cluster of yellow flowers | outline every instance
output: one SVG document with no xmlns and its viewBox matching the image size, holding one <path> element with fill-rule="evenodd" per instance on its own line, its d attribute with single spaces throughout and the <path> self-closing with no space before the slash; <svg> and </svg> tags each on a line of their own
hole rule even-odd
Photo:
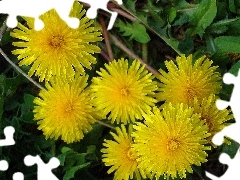
<svg viewBox="0 0 240 180">
<path fill-rule="evenodd" d="M 21 40 L 12 44 L 19 48 L 13 51 L 20 61 L 19 65 L 31 65 L 28 76 L 37 75 L 40 82 L 45 81 L 45 89 L 40 91 L 39 96 L 35 98 L 34 118 L 46 137 L 56 139 L 60 138 L 67 143 L 71 143 L 81 140 L 86 132 L 91 130 L 91 126 L 96 120 L 109 119 L 111 123 L 116 125 L 120 124 L 120 127 L 116 127 L 116 133 L 111 132 L 113 139 L 104 141 L 102 151 L 104 164 L 111 167 L 107 173 L 115 172 L 114 179 L 138 179 L 164 176 L 166 178 L 186 177 L 187 172 L 192 172 L 192 165 L 199 166 L 206 161 L 207 151 L 211 149 L 211 137 L 223 128 L 232 116 L 228 110 L 219 111 L 215 106 L 216 96 L 221 91 L 220 73 L 216 72 L 217 66 L 212 66 L 212 62 L 204 56 L 193 62 L 191 55 L 187 57 L 183 55 L 176 58 L 176 62 L 170 61 L 165 62 L 168 72 L 160 69 L 160 74 L 153 75 L 137 60 L 129 61 L 122 58 L 111 62 L 97 72 L 98 77 L 93 77 L 90 84 L 88 84 L 88 77 L 83 68 L 91 69 L 92 65 L 96 63 L 96 59 L 92 54 L 100 52 L 100 48 L 94 44 L 102 40 L 100 28 L 93 25 L 93 21 L 84 16 L 85 12 L 79 3 L 75 2 L 70 16 L 81 18 L 80 26 L 76 29 L 71 29 L 60 18 L 54 10 L 48 12 L 41 17 L 45 24 L 45 28 L 40 31 L 33 30 L 33 19 L 25 18 L 27 25 L 18 24 L 18 28 L 14 29 L 11 36 Z"/>
<path fill-rule="evenodd" d="M 211 137 L 226 126 L 225 122 L 233 118 L 229 110 L 218 110 L 215 104 L 217 96 L 221 89 L 220 74 L 216 70 L 218 66 L 211 66 L 212 62 L 204 56 L 198 59 L 193 64 L 192 55 L 187 56 L 183 55 L 176 58 L 176 62 L 170 61 L 165 62 L 168 72 L 161 69 L 159 70 L 160 74 L 154 76 L 160 81 L 153 80 L 152 86 L 147 88 L 148 92 L 151 87 L 151 93 L 145 93 L 141 92 L 143 101 L 147 102 L 151 99 L 151 106 L 142 107 L 141 113 L 142 117 L 136 116 L 138 112 L 134 106 L 129 105 L 128 101 L 132 101 L 131 104 L 138 104 L 138 98 L 133 99 L 135 94 L 128 93 L 128 99 L 122 98 L 118 102 L 117 96 L 121 95 L 122 88 L 113 94 L 108 91 L 109 87 L 105 88 L 106 96 L 100 95 L 105 99 L 114 98 L 114 103 L 119 105 L 112 106 L 111 114 L 118 107 L 118 118 L 122 118 L 122 122 L 126 125 L 125 114 L 119 109 L 125 99 L 124 108 L 129 111 L 128 116 L 136 119 L 128 118 L 135 124 L 129 124 L 129 128 L 128 132 L 123 125 L 117 128 L 117 134 L 112 133 L 114 140 L 105 140 L 103 151 L 103 160 L 107 166 L 113 166 L 108 170 L 109 174 L 115 170 L 115 179 L 122 179 L 126 180 L 135 176 L 137 179 L 158 177 L 170 178 L 185 178 L 187 172 L 192 173 L 192 165 L 198 166 L 207 161 L 207 150 L 211 149 Z M 134 75 L 125 80 L 125 85 L 121 85 L 125 92 L 132 92 L 129 90 L 125 90 L 129 81 L 133 82 Z M 112 82 L 120 82 L 124 79 L 123 75 L 111 80 Z M 136 90 L 144 89 L 146 83 L 141 82 L 141 88 L 134 85 Z M 101 108 L 103 109 L 111 105 L 101 102 Z M 97 78 L 99 83 L 106 77 L 101 73 L 102 79 Z M 162 103 L 161 107 L 157 107 L 156 103 Z M 139 103 L 138 108 L 140 108 L 143 103 Z M 146 78 L 148 82 L 153 79 Z M 107 98 L 107 94 L 113 95 Z M 143 122 L 138 120 L 144 119 Z"/>
</svg>

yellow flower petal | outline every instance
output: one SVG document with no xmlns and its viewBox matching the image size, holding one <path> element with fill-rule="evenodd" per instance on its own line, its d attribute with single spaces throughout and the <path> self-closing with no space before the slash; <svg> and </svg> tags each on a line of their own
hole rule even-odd
<svg viewBox="0 0 240 180">
<path fill-rule="evenodd" d="M 161 69 L 159 70 L 160 74 L 155 76 L 162 82 L 159 85 L 159 90 L 160 92 L 155 95 L 159 101 L 164 101 L 174 103 L 184 103 L 192 106 L 195 97 L 201 101 L 204 97 L 208 97 L 211 94 L 218 94 L 221 88 L 221 81 L 220 83 L 221 78 L 220 73 L 216 72 L 217 66 L 211 66 L 212 62 L 204 56 L 200 58 L 193 64 L 192 58 L 192 54 L 185 58 L 185 55 L 181 55 L 181 57 L 176 57 L 176 64 L 172 61 L 166 61 L 165 63 L 168 70 L 168 73 L 167 73 Z"/>
<path fill-rule="evenodd" d="M 205 145 L 207 142 L 206 138 L 210 135 L 208 132 L 208 128 L 204 121 L 200 119 L 199 114 L 194 114 L 193 109 L 184 104 L 177 104 L 173 105 L 170 103 L 161 111 L 156 107 L 153 108 L 153 112 L 150 112 L 144 116 L 145 120 L 144 124 L 140 122 L 138 122 L 133 126 L 135 130 L 132 134 L 134 141 L 133 148 L 138 156 L 139 168 L 146 172 L 146 174 L 151 173 L 157 177 L 157 179 L 163 174 L 165 178 L 168 177 L 176 178 L 178 174 L 181 178 L 186 177 L 186 172 L 193 173 L 191 166 L 194 164 L 200 166 L 202 162 L 206 162 L 207 153 L 204 151 L 210 149 L 210 147 Z"/>
<path fill-rule="evenodd" d="M 34 102 L 36 105 L 33 110 L 34 114 L 34 120 L 37 120 L 39 125 L 38 129 L 42 130 L 44 135 L 48 138 L 52 138 L 57 139 L 59 136 L 64 141 L 68 143 L 76 142 L 83 138 L 83 132 L 87 132 L 92 129 L 91 124 L 95 123 L 96 114 L 91 102 L 92 97 L 90 95 L 89 91 L 84 89 L 87 85 L 88 75 L 84 76 L 79 76 L 69 81 L 65 79 L 57 78 L 53 78 L 50 82 L 52 84 L 46 83 L 46 89 L 40 91 L 39 97 L 35 98 Z"/>
<path fill-rule="evenodd" d="M 126 180 L 133 179 L 135 175 L 137 179 L 137 180 L 141 180 L 141 176 L 146 177 L 144 173 L 139 171 L 137 168 L 137 162 L 136 157 L 134 154 L 134 152 L 131 147 L 132 143 L 132 141 L 130 135 L 131 130 L 127 132 L 125 127 L 122 123 L 121 128 L 121 130 L 118 126 L 116 129 L 116 134 L 112 132 L 111 133 L 115 141 L 111 140 L 104 140 L 103 144 L 106 148 L 101 149 L 103 159 L 102 159 L 106 166 L 110 166 L 112 167 L 108 170 L 108 174 L 114 172 L 114 179 L 117 180 Z M 131 129 L 131 126 L 130 127 L 129 129 Z"/>
<path fill-rule="evenodd" d="M 108 118 L 110 119 L 112 123 L 116 120 L 117 123 L 122 122 L 126 124 L 132 121 L 133 123 L 137 119 L 142 119 L 142 113 L 151 109 L 155 105 L 156 101 L 153 97 L 154 92 L 157 88 L 156 82 L 153 81 L 154 76 L 146 70 L 141 65 L 139 61 L 135 60 L 132 63 L 129 68 L 128 60 L 120 59 L 121 60 L 111 62 L 105 65 L 106 70 L 101 68 L 99 72 L 97 72 L 101 77 L 93 77 L 91 88 L 95 98 L 93 100 L 94 104 L 99 112 L 105 116 L 109 114 Z"/>
<path fill-rule="evenodd" d="M 34 74 L 39 77 L 41 82 L 45 79 L 47 82 L 52 76 L 61 74 L 61 76 L 73 77 L 75 73 L 75 70 L 80 72 L 82 75 L 84 72 L 84 67 L 91 69 L 91 64 L 96 63 L 96 59 L 92 55 L 100 52 L 100 48 L 93 44 L 91 44 L 102 40 L 101 36 L 100 28 L 91 26 L 94 21 L 84 17 L 85 12 L 79 2 L 75 1 L 72 10 L 70 14 L 72 17 L 76 17 L 80 19 L 80 26 L 76 29 L 72 29 L 60 18 L 55 10 L 49 11 L 41 16 L 41 18 L 44 22 L 45 26 L 41 31 L 34 31 L 33 24 L 34 19 L 26 17 L 24 18 L 27 22 L 27 26 L 18 23 L 18 29 L 14 29 L 11 33 L 11 36 L 21 40 L 17 42 L 13 42 L 14 47 L 15 45 L 19 49 L 12 51 L 13 54 L 18 55 L 19 65 L 32 65 L 29 74 L 30 77 Z"/>
</svg>

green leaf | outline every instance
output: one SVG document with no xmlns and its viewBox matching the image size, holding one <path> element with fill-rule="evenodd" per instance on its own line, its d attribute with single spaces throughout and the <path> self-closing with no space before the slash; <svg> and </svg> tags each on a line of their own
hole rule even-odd
<svg viewBox="0 0 240 180">
<path fill-rule="evenodd" d="M 130 40 L 133 39 L 137 41 L 138 42 L 142 43 L 146 43 L 150 41 L 150 38 L 146 31 L 146 29 L 143 25 L 136 22 L 131 23 L 125 23 L 122 21 L 118 21 L 120 22 L 114 24 L 116 24 L 116 28 L 117 26 L 123 34 L 121 35 L 126 36 L 130 36 Z"/>
<path fill-rule="evenodd" d="M 216 0 L 210 0 L 212 1 L 207 0 L 203 0 L 193 15 L 190 20 L 190 23 L 193 27 L 188 30 L 188 34 L 189 33 L 192 35 L 198 34 L 201 38 L 203 36 L 204 32 L 205 29 L 212 23 L 214 18 L 215 18 L 217 11 Z"/>
<path fill-rule="evenodd" d="M 71 169 L 67 170 L 63 178 L 63 180 L 68 180 L 72 178 L 74 178 L 75 173 L 79 170 L 87 167 L 90 165 L 90 162 L 76 166 L 72 167 Z"/>
<path fill-rule="evenodd" d="M 236 11 L 235 0 L 229 0 L 229 10 L 234 13 L 236 13 Z"/>
<path fill-rule="evenodd" d="M 226 153 L 232 158 L 234 158 L 238 149 L 239 149 L 239 144 L 233 140 L 229 139 L 229 138 L 227 139 L 231 141 L 231 143 L 232 144 L 228 145 L 225 143 L 223 143 L 223 145 L 222 152 Z"/>
<path fill-rule="evenodd" d="M 34 123 L 33 118 L 34 120 L 34 115 L 32 109 L 34 108 L 34 104 L 33 101 L 35 97 L 29 94 L 24 94 L 24 102 L 25 103 L 21 104 L 21 113 L 22 121 L 24 121 L 26 123 Z"/>
<path fill-rule="evenodd" d="M 87 147 L 87 153 L 94 153 L 95 149 L 96 151 L 96 146 L 95 145 L 91 145 Z"/>
<path fill-rule="evenodd" d="M 229 74 L 230 73 L 236 76 L 238 75 L 238 72 L 240 68 L 240 61 L 237 62 L 237 63 L 233 65 L 231 69 L 229 70 Z"/>
<path fill-rule="evenodd" d="M 68 147 L 63 147 L 61 150 L 62 153 L 65 153 L 69 151 L 72 151 L 72 149 Z"/>
<path fill-rule="evenodd" d="M 5 88 L 6 84 L 6 76 L 2 74 L 1 76 L 0 74 L 0 94 L 4 95 L 2 94 L 4 94 L 6 89 L 5 90 L 6 86 Z"/>
<path fill-rule="evenodd" d="M 15 92 L 18 87 L 22 82 L 23 77 L 21 76 L 23 75 L 19 74 L 18 75 L 12 78 L 6 78 L 6 94 L 7 96 Z"/>
<path fill-rule="evenodd" d="M 179 14 L 177 19 L 175 21 L 173 25 L 174 26 L 181 25 L 190 21 L 190 19 L 193 15 L 196 10 L 197 10 L 198 4 L 192 4 L 188 3 L 184 0 L 179 0 L 181 1 L 178 1 L 176 6 L 175 7 L 178 13 Z"/>
<path fill-rule="evenodd" d="M 239 53 L 240 53 L 240 36 L 222 36 L 215 38 L 215 43 L 217 47 L 218 48 L 222 51 L 226 52 Z"/>
<path fill-rule="evenodd" d="M 181 52 L 183 52 L 183 53 L 188 55 L 194 48 L 194 43 L 192 38 L 188 36 L 187 36 L 184 41 L 182 41 L 180 42 L 178 47 Z"/>
<path fill-rule="evenodd" d="M 177 15 L 177 11 L 176 8 L 172 7 L 168 10 L 168 17 L 169 23 L 173 22 Z"/>
<path fill-rule="evenodd" d="M 137 11 L 135 9 L 135 4 L 137 0 L 123 0 L 123 3 L 125 7 L 133 12 Z"/>
<path fill-rule="evenodd" d="M 32 109 L 34 108 L 34 104 L 33 101 L 35 97 L 33 95 L 29 94 L 24 94 L 24 101 L 27 106 L 28 107 Z"/>
</svg>

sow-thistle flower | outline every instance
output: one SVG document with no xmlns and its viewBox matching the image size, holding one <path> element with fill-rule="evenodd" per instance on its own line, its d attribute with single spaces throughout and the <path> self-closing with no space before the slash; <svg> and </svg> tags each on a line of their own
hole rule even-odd
<svg viewBox="0 0 240 180">
<path fill-rule="evenodd" d="M 108 118 L 110 119 L 112 123 L 116 120 L 117 123 L 122 122 L 125 124 L 129 123 L 130 121 L 135 122 L 135 119 L 142 119 L 143 112 L 150 110 L 154 105 L 157 101 L 152 97 L 155 93 L 154 92 L 157 88 L 156 84 L 153 80 L 154 76 L 146 70 L 144 68 L 146 67 L 141 65 L 139 61 L 134 60 L 130 66 L 128 60 L 124 60 L 123 58 L 117 61 L 115 60 L 106 65 L 105 63 L 106 70 L 102 68 L 97 73 L 101 76 L 93 78 L 91 87 L 95 98 L 93 101 L 96 108 L 101 114 L 105 116 L 109 114 Z"/>
<path fill-rule="evenodd" d="M 114 175 L 114 179 L 117 180 L 124 180 L 133 179 L 134 175 L 138 180 L 141 180 L 141 176 L 145 178 L 145 173 L 139 171 L 137 167 L 137 162 L 136 157 L 132 148 L 132 140 L 131 136 L 132 128 L 131 124 L 129 127 L 129 131 L 128 133 L 124 125 L 122 123 L 121 128 L 121 130 L 118 126 L 116 129 L 116 134 L 112 132 L 110 132 L 114 139 L 115 140 L 104 140 L 103 146 L 104 145 L 105 147 L 100 151 L 105 154 L 102 155 L 103 158 L 102 161 L 104 162 L 106 166 L 111 166 L 111 167 L 108 171 L 109 174 L 115 171 Z"/>
<path fill-rule="evenodd" d="M 152 112 L 150 112 L 144 116 L 145 120 L 144 124 L 138 121 L 133 127 L 136 131 L 133 131 L 132 135 L 134 139 L 133 149 L 135 150 L 138 157 L 139 166 L 138 167 L 146 173 L 151 173 L 158 178 L 162 175 L 166 178 L 170 177 L 175 178 L 178 176 L 182 178 L 186 177 L 186 172 L 193 172 L 191 165 L 195 165 L 200 166 L 202 162 L 206 162 L 207 153 L 204 151 L 210 149 L 210 147 L 205 145 L 207 142 L 206 138 L 210 135 L 208 132 L 208 128 L 204 120 L 200 120 L 200 115 L 195 113 L 193 109 L 182 103 L 173 105 L 170 103 L 164 107 L 162 111 L 158 108 L 154 107 Z"/>
<path fill-rule="evenodd" d="M 34 120 L 37 120 L 39 125 L 38 129 L 43 131 L 43 134 L 48 138 L 58 139 L 59 137 L 67 143 L 70 143 L 78 141 L 84 137 L 83 132 L 87 132 L 92 129 L 91 124 L 95 123 L 96 114 L 91 103 L 91 99 L 90 92 L 86 90 L 88 75 L 82 76 L 77 76 L 69 81 L 60 77 L 54 78 L 49 82 L 46 83 L 46 89 L 41 90 L 39 94 L 40 97 L 36 97 L 34 100 L 35 106 L 33 111 L 34 113 Z"/>
<path fill-rule="evenodd" d="M 206 120 L 206 124 L 207 124 L 209 129 L 209 133 L 212 135 L 208 137 L 209 143 L 211 143 L 211 140 L 214 135 L 219 132 L 225 127 L 227 126 L 226 121 L 233 119 L 233 115 L 229 113 L 231 112 L 230 111 L 226 109 L 222 110 L 219 110 L 216 106 L 216 99 L 215 95 L 211 94 L 209 97 L 205 98 L 204 97 L 202 101 L 198 101 L 195 97 L 193 106 L 194 110 L 194 113 L 197 113 L 201 115 L 200 119 Z"/>
<path fill-rule="evenodd" d="M 212 62 L 204 56 L 198 59 L 193 64 L 192 58 L 192 54 L 185 58 L 185 55 L 180 55 L 182 56 L 176 58 L 176 64 L 172 61 L 165 61 L 165 64 L 169 72 L 166 72 L 161 69 L 159 70 L 160 74 L 156 77 L 162 82 L 159 85 L 159 92 L 156 96 L 159 101 L 164 101 L 173 103 L 184 103 L 192 106 L 194 98 L 196 98 L 201 101 L 204 97 L 208 97 L 211 94 L 218 94 L 221 88 L 221 81 L 220 83 L 221 78 L 220 73 L 216 72 L 217 66 L 211 66 Z"/>
<path fill-rule="evenodd" d="M 55 10 L 52 10 L 40 16 L 46 26 L 40 31 L 34 30 L 34 19 L 30 18 L 24 17 L 27 23 L 27 26 L 18 23 L 18 28 L 13 30 L 11 36 L 21 40 L 17 42 L 13 42 L 14 47 L 15 46 L 19 48 L 12 51 L 13 54 L 18 55 L 19 65 L 32 65 L 28 73 L 30 77 L 34 74 L 40 77 L 40 81 L 46 80 L 47 81 L 54 75 L 65 75 L 69 77 L 75 74 L 74 70 L 79 71 L 82 75 L 84 72 L 84 67 L 91 69 L 91 64 L 96 63 L 96 59 L 92 54 L 100 52 L 100 48 L 92 43 L 102 40 L 100 31 L 100 28 L 92 26 L 94 21 L 85 17 L 85 11 L 82 7 L 76 0 L 70 14 L 71 17 L 76 17 L 80 19 L 80 26 L 76 29 L 72 29 L 60 18 Z"/>
</svg>

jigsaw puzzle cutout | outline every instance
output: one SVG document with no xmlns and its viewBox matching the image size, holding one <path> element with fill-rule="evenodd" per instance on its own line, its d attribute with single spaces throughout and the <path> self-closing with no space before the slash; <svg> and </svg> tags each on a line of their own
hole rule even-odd
<svg viewBox="0 0 240 180">
<path fill-rule="evenodd" d="M 34 24 L 34 29 L 38 31 L 44 28 L 44 23 L 39 17 L 43 14 L 52 9 L 55 9 L 58 14 L 61 18 L 63 20 L 67 23 L 69 27 L 73 28 L 77 28 L 80 23 L 79 19 L 73 17 L 69 17 L 71 9 L 75 0 L 0 0 L 0 14 L 9 14 L 7 19 L 6 24 L 9 28 L 15 28 L 18 22 L 17 20 L 17 16 L 22 16 L 31 17 L 35 19 Z M 112 29 L 117 17 L 118 13 L 108 10 L 107 5 L 110 0 L 77 0 L 80 2 L 88 3 L 91 7 L 87 11 L 86 15 L 89 19 L 93 19 L 97 17 L 97 12 L 99 8 L 110 13 L 111 17 L 108 26 L 108 30 Z M 120 5 L 122 4 L 122 0 L 114 0 Z"/>
<path fill-rule="evenodd" d="M 225 173 L 225 174 L 220 177 L 217 177 L 207 172 L 206 171 L 206 176 L 212 179 L 213 180 L 227 180 L 235 178 L 235 179 L 239 179 L 240 175 L 239 166 L 240 168 L 240 150 L 239 148 L 234 158 L 232 159 L 231 160 L 230 156 L 225 153 L 222 153 L 219 158 L 219 161 L 223 164 L 228 164 L 228 169 Z"/>
<path fill-rule="evenodd" d="M 116 12 L 110 11 L 107 7 L 107 3 L 108 5 L 109 0 L 78 0 L 80 2 L 86 3 L 90 5 L 91 6 L 87 11 L 86 15 L 89 19 L 93 19 L 97 17 L 97 13 L 98 9 L 104 10 L 105 11 L 111 14 L 110 20 L 108 25 L 107 30 L 113 29 L 112 28 L 116 20 L 118 13 Z M 122 0 L 115 0 L 120 6 L 123 3 Z"/>
<path fill-rule="evenodd" d="M 25 165 L 30 166 L 37 164 L 37 180 L 44 180 L 48 179 L 55 180 L 60 180 L 52 173 L 52 169 L 56 168 L 60 165 L 60 161 L 57 158 L 53 157 L 50 160 L 46 165 L 38 155 L 36 156 L 27 155 L 24 159 L 24 161 Z M 5 127 L 4 130 L 5 139 L 0 139 L 0 147 L 4 146 L 8 146 L 16 144 L 15 143 L 14 138 L 13 138 L 15 130 L 12 126 L 7 126 L 9 127 Z M 24 180 L 24 176 L 23 173 L 19 172 L 17 172 L 12 175 L 13 180 Z M 6 171 L 8 168 L 8 162 L 5 160 L 1 160 L 0 163 L 0 171 Z"/>
<path fill-rule="evenodd" d="M 6 22 L 7 26 L 11 28 L 15 28 L 16 27 L 18 22 L 17 20 L 17 16 L 23 16 L 35 18 L 34 27 L 35 30 L 41 30 L 44 26 L 44 25 L 43 21 L 39 19 L 39 16 L 52 9 L 55 9 L 60 17 L 67 23 L 69 27 L 73 28 L 77 28 L 79 25 L 79 19 L 73 17 L 69 17 L 70 12 L 72 8 L 73 4 L 75 0 L 1 0 L 0 3 L 0 13 L 4 14 L 8 14 L 8 17 Z"/>
<path fill-rule="evenodd" d="M 230 138 L 234 140 L 240 144 L 240 137 L 239 133 L 240 127 L 240 113 L 239 109 L 240 105 L 240 94 L 239 96 L 240 90 L 240 69 L 239 69 L 237 77 L 229 73 L 224 74 L 223 78 L 223 82 L 226 84 L 234 84 L 234 85 L 230 101 L 218 100 L 216 101 L 216 105 L 219 110 L 222 110 L 230 106 L 235 118 L 236 122 L 226 127 L 218 133 L 213 136 L 212 141 L 215 145 L 219 145 L 218 146 L 222 144 L 224 140 L 224 136 L 230 137 Z M 228 180 L 233 178 L 236 179 L 240 179 L 240 173 L 239 169 L 240 165 L 240 148 L 239 148 L 234 158 L 232 159 L 225 153 L 221 154 L 219 159 L 221 163 L 226 164 L 228 164 L 229 167 L 225 174 L 220 177 L 217 177 L 207 172 L 206 171 L 206 176 L 212 179 L 213 180 Z"/>
<path fill-rule="evenodd" d="M 52 173 L 52 169 L 56 168 L 60 165 L 60 161 L 57 158 L 53 157 L 50 160 L 46 165 L 39 156 L 33 156 L 29 155 L 25 157 L 24 160 L 25 165 L 30 166 L 37 164 L 38 165 L 37 180 L 47 180 L 45 179 L 54 180 L 60 180 Z"/>
<path fill-rule="evenodd" d="M 7 126 L 9 127 L 5 127 L 4 130 L 5 139 L 1 139 L 0 142 L 0 147 L 4 146 L 8 146 L 16 144 L 15 143 L 13 136 L 15 131 L 15 129 L 11 126 Z M 0 160 L 0 171 L 6 171 L 8 168 L 8 162 L 5 160 Z"/>
</svg>

